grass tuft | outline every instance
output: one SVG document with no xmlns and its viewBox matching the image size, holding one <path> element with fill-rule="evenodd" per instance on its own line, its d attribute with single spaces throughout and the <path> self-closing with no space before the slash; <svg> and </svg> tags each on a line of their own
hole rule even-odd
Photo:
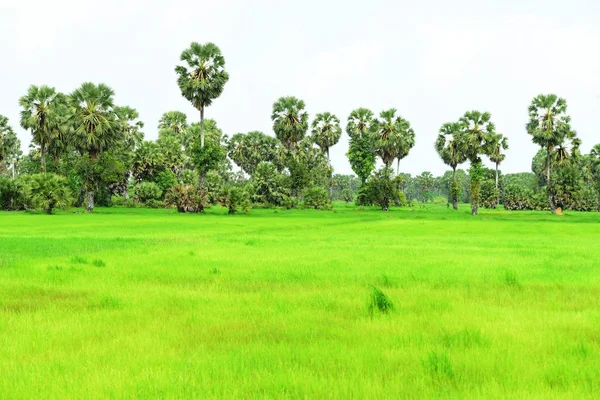
<svg viewBox="0 0 600 400">
<path fill-rule="evenodd" d="M 85 258 L 80 256 L 75 256 L 71 258 L 71 263 L 74 264 L 88 264 L 89 260 Z"/>
<path fill-rule="evenodd" d="M 96 259 L 92 261 L 92 265 L 96 267 L 101 268 L 106 267 L 106 263 L 102 260 L 100 259 Z"/>
<path fill-rule="evenodd" d="M 394 306 L 390 299 L 389 299 L 385 293 L 378 288 L 372 285 L 371 291 L 369 296 L 368 307 L 369 315 L 373 316 L 375 312 L 379 312 L 385 314 L 393 310 Z"/>
<path fill-rule="evenodd" d="M 218 275 L 222 272 L 217 268 L 213 268 L 209 270 L 209 273 L 214 275 Z"/>
<path fill-rule="evenodd" d="M 502 280 L 505 285 L 511 287 L 520 287 L 520 283 L 519 283 L 516 271 L 512 270 L 505 270 L 502 276 Z"/>
<path fill-rule="evenodd" d="M 444 352 L 431 352 L 427 358 L 424 362 L 424 366 L 427 371 L 432 378 L 437 382 L 451 381 L 455 379 L 456 374 L 454 369 L 446 353 Z"/>
</svg>

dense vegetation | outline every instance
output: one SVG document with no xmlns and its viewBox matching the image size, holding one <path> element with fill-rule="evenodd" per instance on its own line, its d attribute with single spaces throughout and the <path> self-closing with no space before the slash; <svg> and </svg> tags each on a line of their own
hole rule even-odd
<svg viewBox="0 0 600 400">
<path fill-rule="evenodd" d="M 332 200 L 342 200 L 364 206 L 375 205 L 386 211 L 390 206 L 433 201 L 447 203 L 457 210 L 459 202 L 470 202 L 472 214 L 477 215 L 479 207 L 495 208 L 499 203 L 512 210 L 548 210 L 559 213 L 564 209 L 587 211 L 600 208 L 600 144 L 587 155 L 579 153 L 581 142 L 571 128 L 566 101 L 553 94 L 536 96 L 531 102 L 526 132 L 541 149 L 532 160 L 532 173 L 503 176 L 499 168 L 505 157 L 508 139 L 497 131 L 489 112 L 468 111 L 456 121 L 443 124 L 434 145 L 439 157 L 452 169 L 439 178 L 426 171 L 415 177 L 400 173 L 400 164 L 415 144 L 416 136 L 411 124 L 394 109 L 383 110 L 377 115 L 367 108 L 356 109 L 348 116 L 345 131 L 349 138 L 348 160 L 357 177 L 334 175 L 329 159 L 330 149 L 338 143 L 343 131 L 340 119 L 329 112 L 317 113 L 311 123 L 304 101 L 293 96 L 280 98 L 272 105 L 273 136 L 257 131 L 225 135 L 214 120 L 205 118 L 205 111 L 223 92 L 229 76 L 225 68 L 225 59 L 217 45 L 192 43 L 181 55 L 181 64 L 176 67 L 177 82 L 182 94 L 199 112 L 199 122 L 191 122 L 183 112 L 167 111 L 157 123 L 158 137 L 156 141 L 144 141 L 143 125 L 134 107 L 114 105 L 114 91 L 105 84 L 84 83 L 70 94 L 64 94 L 49 86 L 32 86 L 19 101 L 21 111 L 20 126 L 31 132 L 31 145 L 28 155 L 22 155 L 20 143 L 7 118 L 0 116 L 0 205 L 5 210 L 39 209 L 51 213 L 57 208 L 85 205 L 86 211 L 91 212 L 96 204 L 121 206 L 172 207 L 182 212 L 203 212 L 208 206 L 220 204 L 228 208 L 231 213 L 246 212 L 252 207 L 304 207 L 330 209 Z M 485 157 L 495 164 L 495 170 L 484 169 L 482 162 Z M 458 168 L 468 162 L 468 172 Z M 242 171 L 233 173 L 233 162 Z M 50 182 L 43 185 L 39 173 Z M 383 167 L 376 170 L 378 159 Z"/>
</svg>

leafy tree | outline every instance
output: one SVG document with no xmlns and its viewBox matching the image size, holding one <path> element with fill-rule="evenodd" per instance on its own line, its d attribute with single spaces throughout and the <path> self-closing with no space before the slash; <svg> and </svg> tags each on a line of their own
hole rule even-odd
<svg viewBox="0 0 600 400">
<path fill-rule="evenodd" d="M 317 186 L 313 186 L 307 190 L 304 196 L 304 208 L 325 209 L 331 209 L 331 202 L 327 191 L 323 187 Z"/>
<path fill-rule="evenodd" d="M 348 118 L 346 131 L 350 139 L 349 144 L 349 149 L 347 155 L 352 169 L 360 179 L 363 186 L 375 168 L 375 154 L 373 150 L 373 137 L 372 132 L 374 124 L 374 116 L 372 112 L 365 108 L 360 108 L 352 111 Z"/>
<path fill-rule="evenodd" d="M 96 85 L 87 81 L 82 86 L 71 93 L 68 99 L 70 111 L 70 120 L 73 144 L 80 153 L 87 156 L 86 160 L 93 164 L 98 161 L 102 152 L 112 150 L 123 144 L 125 139 L 123 124 L 119 122 L 113 102 L 114 91 L 109 87 L 103 84 Z M 98 182 L 91 179 L 98 174 L 91 174 L 92 167 L 85 183 L 86 187 L 86 212 L 92 212 L 94 207 L 94 200 L 95 192 L 98 188 Z"/>
<path fill-rule="evenodd" d="M 570 122 L 571 118 L 567 114 L 567 103 L 565 99 L 559 97 L 554 94 L 545 95 L 541 94 L 534 98 L 529 107 L 529 121 L 526 127 L 528 134 L 532 136 L 532 141 L 546 150 L 546 181 L 548 193 L 548 200 L 549 206 L 552 212 L 556 212 L 553 196 L 550 190 L 551 176 L 551 158 L 556 148 L 564 144 L 567 139 L 571 139 L 575 137 L 575 132 L 571 129 Z"/>
<path fill-rule="evenodd" d="M 158 143 L 153 141 L 143 141 L 135 151 L 133 158 L 132 169 L 135 182 L 148 181 L 154 181 L 157 174 L 163 170 L 166 163 L 165 158 Z"/>
<path fill-rule="evenodd" d="M 126 168 L 122 181 L 118 185 L 119 187 L 117 191 L 123 194 L 125 200 L 128 200 L 129 193 L 128 188 L 130 178 L 132 174 L 132 166 L 134 158 L 134 151 L 139 147 L 143 140 L 144 134 L 141 130 L 144 126 L 143 122 L 139 120 L 139 113 L 134 109 L 128 106 L 114 107 L 117 123 L 123 134 L 123 140 L 118 149 L 113 149 Z"/>
<path fill-rule="evenodd" d="M 397 186 L 392 179 L 392 170 L 388 167 L 384 167 L 373 174 L 369 179 L 368 184 L 369 202 L 380 206 L 383 211 L 388 211 L 391 202 L 396 198 Z"/>
<path fill-rule="evenodd" d="M 426 171 L 415 177 L 415 180 L 421 196 L 422 201 L 425 203 L 432 199 L 433 195 L 432 191 L 434 184 L 434 178 L 431 172 Z"/>
<path fill-rule="evenodd" d="M 452 168 L 452 179 L 449 187 L 450 189 L 450 198 L 454 209 L 458 211 L 458 198 L 460 190 L 456 177 L 456 168 L 467 160 L 466 154 L 462 150 L 458 141 L 461 133 L 461 127 L 459 123 L 446 123 L 440 128 L 440 132 L 435 143 L 435 148 L 438 154 L 444 163 Z"/>
<path fill-rule="evenodd" d="M 252 175 L 260 163 L 265 162 L 270 162 L 276 165 L 281 163 L 278 156 L 278 148 L 280 143 L 277 139 L 258 131 L 253 131 L 248 133 L 239 133 L 232 136 L 228 143 L 228 152 L 229 158 L 234 162 L 247 174 Z M 279 166 L 279 170 L 283 169 L 283 166 Z"/>
<path fill-rule="evenodd" d="M 287 162 L 287 166 L 290 173 L 291 190 L 294 197 L 298 197 L 305 188 L 316 186 L 326 187 L 331 175 L 331 166 L 322 151 L 313 147 L 312 142 L 306 138 L 297 144 L 295 148 L 288 153 Z"/>
<path fill-rule="evenodd" d="M 250 195 L 248 191 L 244 186 L 237 184 L 226 184 L 221 190 L 218 199 L 218 203 L 222 206 L 228 209 L 228 214 L 235 214 L 239 212 L 247 213 L 250 211 L 251 207 Z"/>
<path fill-rule="evenodd" d="M 185 66 L 176 66 L 175 70 L 178 76 L 178 84 L 182 94 L 200 113 L 200 148 L 204 147 L 205 134 L 204 113 L 206 107 L 211 105 L 213 101 L 221 95 L 225 85 L 229 79 L 229 75 L 225 70 L 225 60 L 221 53 L 220 49 L 213 43 L 200 44 L 194 41 L 190 47 L 181 53 L 180 61 L 185 62 Z"/>
<path fill-rule="evenodd" d="M 594 189 L 596 190 L 598 199 L 597 206 L 597 211 L 600 212 L 600 144 L 596 144 L 592 149 L 589 156 L 590 162 L 590 170 L 592 177 Z"/>
<path fill-rule="evenodd" d="M 277 206 L 282 206 L 287 203 L 290 196 L 289 183 L 287 177 L 279 172 L 273 163 L 269 162 L 262 162 L 257 165 L 251 180 L 254 188 L 254 192 L 252 198 L 254 202 Z"/>
<path fill-rule="evenodd" d="M 52 214 L 55 209 L 66 209 L 70 207 L 72 203 L 71 193 L 68 187 L 67 181 L 64 177 L 54 174 L 35 174 L 28 176 L 26 183 L 26 191 L 29 202 L 34 208 L 43 210 L 48 214 Z"/>
<path fill-rule="evenodd" d="M 288 150 L 294 149 L 305 136 L 308 129 L 308 114 L 305 110 L 305 105 L 304 101 L 292 96 L 280 98 L 273 106 L 273 110 L 271 118 L 273 122 L 273 129 L 277 137 Z"/>
<path fill-rule="evenodd" d="M 163 190 L 161 189 L 159 185 L 153 182 L 142 182 L 135 186 L 134 191 L 134 197 L 136 202 L 145 203 L 149 200 L 157 200 L 161 198 Z"/>
<path fill-rule="evenodd" d="M 157 149 L 162 156 L 163 166 L 162 164 L 162 169 L 171 171 L 176 175 L 178 175 L 185 165 L 186 159 L 180 140 L 174 136 L 161 136 L 156 142 Z"/>
<path fill-rule="evenodd" d="M 65 96 L 58 92 L 54 88 L 46 86 L 37 86 L 31 85 L 27 94 L 19 99 L 19 103 L 22 109 L 20 122 L 23 129 L 30 130 L 32 134 L 32 142 L 40 147 L 41 165 L 42 172 L 46 173 L 46 156 L 49 149 L 53 143 L 61 134 L 61 129 L 64 123 L 65 111 Z"/>
<path fill-rule="evenodd" d="M 16 163 L 21 154 L 20 145 L 20 141 L 11 126 L 10 126 L 6 117 L 0 115 L 0 168 L 4 164 L 6 164 L 7 168 L 12 170 L 13 179 L 15 177 L 16 167 Z"/>
<path fill-rule="evenodd" d="M 414 144 L 414 133 L 408 121 L 401 117 L 396 115 L 397 109 L 390 109 L 381 112 L 379 118 L 375 120 L 374 129 L 374 151 L 382 160 L 385 166 L 389 168 L 396 157 L 399 161 L 407 155 L 410 149 Z"/>
<path fill-rule="evenodd" d="M 205 135 L 205 143 L 198 145 L 198 140 L 193 140 L 189 155 L 192 162 L 195 166 L 200 176 L 200 186 L 202 187 L 206 176 L 209 171 L 218 169 L 221 164 L 226 160 L 227 149 L 224 135 L 217 125 L 215 121 L 211 119 L 204 120 L 204 130 L 199 124 L 195 123 L 191 124 L 189 129 L 193 138 L 197 139 L 201 135 Z"/>
<path fill-rule="evenodd" d="M 479 191 L 484 172 L 480 156 L 488 154 L 489 144 L 490 139 L 495 133 L 495 126 L 491 121 L 491 114 L 487 112 L 474 111 L 467 111 L 460 120 L 461 131 L 458 138 L 459 147 L 464 156 L 470 161 L 471 167 L 469 171 L 471 186 L 471 199 L 472 215 L 478 215 L 479 197 Z"/>
</svg>

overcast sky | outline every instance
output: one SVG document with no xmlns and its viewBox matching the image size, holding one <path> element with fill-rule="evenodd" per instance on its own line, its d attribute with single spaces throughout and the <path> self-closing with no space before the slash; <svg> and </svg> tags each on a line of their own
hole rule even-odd
<svg viewBox="0 0 600 400">
<path fill-rule="evenodd" d="M 600 39 L 600 0 L 431 0 L 427 1 L 341 0 L 164 1 L 154 0 L 0 0 L 0 113 L 7 116 L 27 149 L 30 135 L 19 127 L 18 98 L 26 93 L 28 86 L 46 84 L 68 94 L 84 81 L 109 84 L 116 92 L 116 103 L 136 107 L 145 123 L 146 138 L 155 139 L 157 121 L 163 112 L 176 109 L 187 113 L 190 121 L 200 119 L 193 107 L 179 94 L 174 70 L 182 50 L 192 42 L 215 42 L 223 52 L 230 78 L 221 97 L 206 112 L 206 117 L 215 119 L 226 134 L 259 130 L 272 135 L 270 116 L 273 102 L 280 96 L 293 95 L 304 99 L 311 117 L 322 111 L 334 112 L 344 122 L 353 108 L 366 107 L 376 112 L 392 107 L 411 122 L 416 133 L 416 145 L 401 165 L 401 171 L 417 174 L 427 169 L 438 175 L 446 169 L 432 147 L 441 123 L 457 120 L 467 109 L 490 111 L 499 131 L 509 138 L 510 149 L 502 169 L 506 172 L 530 171 L 531 159 L 537 150 L 524 130 L 528 105 L 535 94 L 552 92 L 566 98 L 585 153 L 600 139 Z M 332 161 L 337 173 L 351 173 L 346 157 L 347 141 L 346 135 L 332 150 Z"/>
</svg>

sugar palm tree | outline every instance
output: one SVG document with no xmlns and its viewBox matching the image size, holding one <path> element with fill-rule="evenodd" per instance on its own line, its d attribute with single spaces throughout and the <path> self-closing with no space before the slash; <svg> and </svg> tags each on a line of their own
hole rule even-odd
<svg viewBox="0 0 600 400">
<path fill-rule="evenodd" d="M 13 129 L 9 124 L 8 118 L 4 116 L 0 115 L 0 166 L 4 163 L 7 169 L 11 168 L 13 178 L 15 177 L 16 171 L 16 163 L 21 154 L 21 150 L 20 149 L 21 143 Z"/>
<path fill-rule="evenodd" d="M 506 157 L 505 150 L 508 150 L 508 139 L 501 134 L 497 133 L 491 135 L 489 139 L 488 146 L 488 152 L 490 160 L 495 163 L 495 181 L 496 189 L 500 188 L 499 187 L 499 165 L 504 161 Z"/>
<path fill-rule="evenodd" d="M 89 157 L 90 164 L 95 164 L 103 151 L 109 150 L 124 142 L 125 136 L 122 123 L 120 123 L 113 102 L 114 91 L 109 87 L 103 84 L 96 85 L 87 81 L 86 83 L 69 95 L 70 120 L 73 145 L 81 154 Z M 90 172 L 86 184 L 86 212 L 92 212 L 94 207 L 95 183 Z"/>
<path fill-rule="evenodd" d="M 452 168 L 452 182 L 450 190 L 451 194 L 451 199 L 454 209 L 458 211 L 458 185 L 456 181 L 456 168 L 461 164 L 467 161 L 466 155 L 461 150 L 457 139 L 461 132 L 461 128 L 459 123 L 445 123 L 440 129 L 438 137 L 435 143 L 435 148 L 438 154 L 444 163 Z"/>
<path fill-rule="evenodd" d="M 178 84 L 182 94 L 200 113 L 201 133 L 200 131 L 201 148 L 204 148 L 204 114 L 205 108 L 211 105 L 213 101 L 221 95 L 225 85 L 229 79 L 229 75 L 225 70 L 225 60 L 219 48 L 213 43 L 200 44 L 194 41 L 190 47 L 181 53 L 180 61 L 185 62 L 185 65 L 176 66 L 175 71 L 178 76 Z"/>
<path fill-rule="evenodd" d="M 375 120 L 374 129 L 374 148 L 375 152 L 382 160 L 387 169 L 390 167 L 394 159 L 398 158 L 399 160 L 407 155 L 411 147 L 410 143 L 414 144 L 414 134 L 407 120 L 397 115 L 397 109 L 390 109 L 381 112 L 379 118 Z"/>
<path fill-rule="evenodd" d="M 47 86 L 35 86 L 33 85 L 29 87 L 27 94 L 19 99 L 19 103 L 22 109 L 21 114 L 21 127 L 32 132 L 32 142 L 40 147 L 41 167 L 44 174 L 46 171 L 46 155 L 49 147 L 52 143 L 59 135 L 61 131 L 61 127 L 64 122 L 65 111 L 65 96 L 58 92 L 54 88 Z"/>
<path fill-rule="evenodd" d="M 273 122 L 273 129 L 277 137 L 288 150 L 294 149 L 305 136 L 309 127 L 308 120 L 309 116 L 305 109 L 305 105 L 304 101 L 292 96 L 279 98 L 274 104 L 271 118 Z"/>
<path fill-rule="evenodd" d="M 329 149 L 337 143 L 341 137 L 342 130 L 340 126 L 340 120 L 334 115 L 328 112 L 324 112 L 316 115 L 315 119 L 312 124 L 312 138 L 314 143 L 320 147 L 327 157 L 328 161 L 330 158 Z"/>
<path fill-rule="evenodd" d="M 491 114 L 488 112 L 473 111 L 466 112 L 459 122 L 461 130 L 458 136 L 458 147 L 463 154 L 470 162 L 471 166 L 470 170 L 471 188 L 471 199 L 472 215 L 477 215 L 478 213 L 480 187 L 483 171 L 481 155 L 489 155 L 489 142 L 493 134 L 495 134 L 495 126 L 491 121 Z"/>
<path fill-rule="evenodd" d="M 546 174 L 547 190 L 549 207 L 553 213 L 556 212 L 550 185 L 551 180 L 552 156 L 556 148 L 560 146 L 568 139 L 574 138 L 575 134 L 572 130 L 570 124 L 570 118 L 567 114 L 567 103 L 565 99 L 561 98 L 554 94 L 543 95 L 541 94 L 534 98 L 529 107 L 529 121 L 526 126 L 528 134 L 532 135 L 532 141 L 547 150 L 546 165 Z"/>
<path fill-rule="evenodd" d="M 179 111 L 170 111 L 163 114 L 159 120 L 158 129 L 169 129 L 173 131 L 177 135 L 181 134 L 188 126 L 187 121 L 187 115 Z"/>
</svg>

